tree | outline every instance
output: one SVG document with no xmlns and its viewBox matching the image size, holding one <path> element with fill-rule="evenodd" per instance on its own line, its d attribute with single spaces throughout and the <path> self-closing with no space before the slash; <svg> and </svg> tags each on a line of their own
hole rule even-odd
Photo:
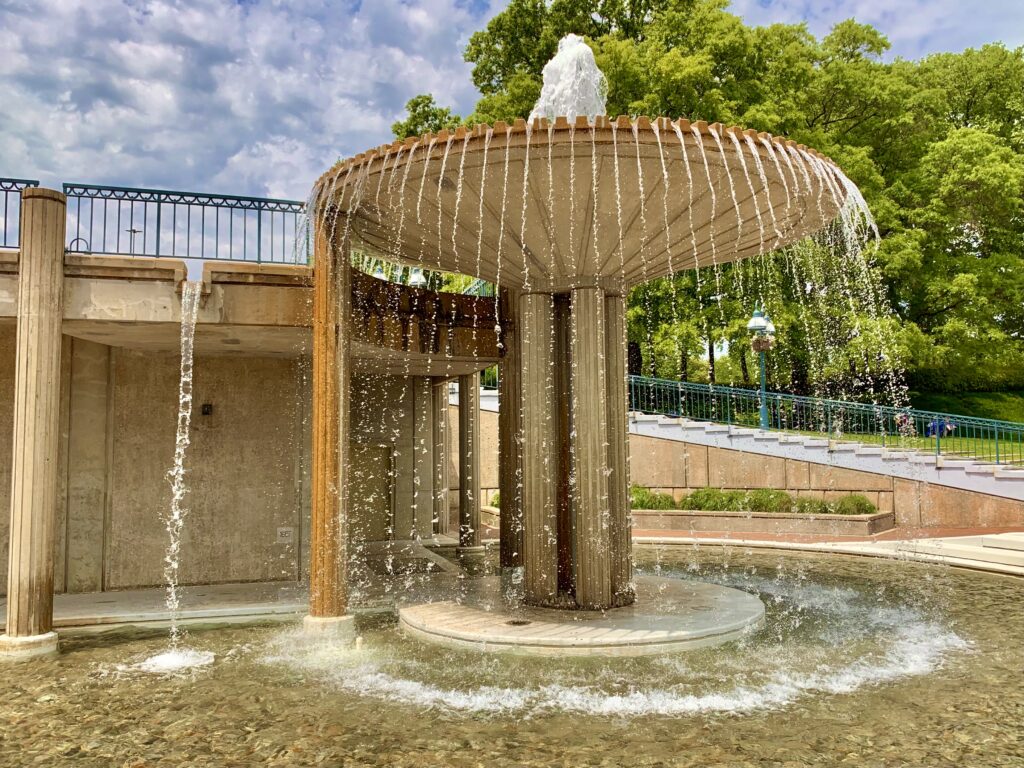
<svg viewBox="0 0 1024 768">
<path fill-rule="evenodd" d="M 801 24 L 751 28 L 729 12 L 727 0 L 514 0 L 471 39 L 465 52 L 481 95 L 471 122 L 526 118 L 539 95 L 542 70 L 566 32 L 584 35 L 609 81 L 608 114 L 647 114 L 740 124 L 806 143 L 833 157 L 866 194 L 882 239 L 863 257 L 840 257 L 813 243 L 715 271 L 692 272 L 639 287 L 630 295 L 629 333 L 645 354 L 645 373 L 703 378 L 717 346 L 716 378 L 745 380 L 744 325 L 755 300 L 766 301 L 779 329 L 770 375 L 776 386 L 847 394 L 859 387 L 873 392 L 894 364 L 905 364 L 912 387 L 943 390 L 1024 387 L 1024 53 L 996 43 L 958 53 L 940 53 L 918 61 L 882 60 L 890 45 L 882 31 L 847 19 L 818 40 Z M 893 316 L 874 311 L 877 306 L 892 308 Z"/>
<path fill-rule="evenodd" d="M 461 118 L 452 112 L 450 108 L 439 107 L 435 102 L 434 97 L 429 94 L 421 94 L 410 99 L 406 105 L 408 115 L 405 120 L 395 122 L 391 127 L 395 138 L 399 140 L 428 133 L 435 133 L 443 129 L 453 129 L 462 123 Z"/>
</svg>

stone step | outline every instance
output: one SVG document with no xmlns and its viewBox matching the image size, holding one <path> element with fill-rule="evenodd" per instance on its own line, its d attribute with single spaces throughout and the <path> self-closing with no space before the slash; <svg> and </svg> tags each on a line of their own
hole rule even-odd
<svg viewBox="0 0 1024 768">
<path fill-rule="evenodd" d="M 709 423 L 704 425 L 704 431 L 708 433 L 728 433 L 731 431 L 731 427 L 727 425 Z"/>
<path fill-rule="evenodd" d="M 858 453 L 863 446 L 863 444 L 851 442 L 832 442 L 830 446 L 830 451 L 837 453 Z"/>
<path fill-rule="evenodd" d="M 682 430 L 693 431 L 704 431 L 706 427 L 706 422 L 688 421 L 684 422 L 680 425 Z"/>
<path fill-rule="evenodd" d="M 900 548 L 919 553 L 982 562 L 1024 567 L 1024 551 L 984 546 L 982 537 L 967 537 L 959 539 L 949 539 L 942 541 L 926 540 L 910 543 Z"/>
<path fill-rule="evenodd" d="M 982 537 L 982 546 L 989 548 L 1002 549 L 1020 551 L 1024 552 L 1024 532 L 1018 533 L 1009 533 L 985 536 Z"/>
<path fill-rule="evenodd" d="M 815 449 L 829 449 L 830 445 L 830 441 L 826 439 L 810 438 L 805 438 L 800 441 L 806 448 Z"/>
<path fill-rule="evenodd" d="M 997 465 L 974 463 L 972 465 L 964 468 L 964 470 L 967 474 L 978 475 L 994 475 L 997 469 Z"/>
<path fill-rule="evenodd" d="M 884 448 L 877 446 L 862 446 L 856 450 L 857 455 L 866 456 L 874 456 L 881 457 L 885 452 Z"/>
</svg>

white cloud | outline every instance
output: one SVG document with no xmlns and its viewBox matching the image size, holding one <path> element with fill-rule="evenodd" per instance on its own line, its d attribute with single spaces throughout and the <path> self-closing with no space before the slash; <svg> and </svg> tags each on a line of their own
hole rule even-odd
<svg viewBox="0 0 1024 768">
<path fill-rule="evenodd" d="M 1020 0 L 989 0 L 983 3 L 973 3 L 962 0 L 733 0 L 731 10 L 749 23 L 760 25 L 806 21 L 810 30 L 818 36 L 826 34 L 835 23 L 850 18 L 873 25 L 884 33 L 893 45 L 891 54 L 914 59 L 937 51 L 957 51 L 1001 40 L 1011 47 L 1024 44 L 1024 3 Z"/>
<path fill-rule="evenodd" d="M 460 0 L 9 0 L 0 10 L 0 175 L 40 178 L 47 185 L 78 181 L 303 198 L 317 176 L 339 157 L 356 153 L 390 139 L 390 124 L 401 115 L 406 99 L 429 90 L 443 102 L 468 111 L 476 99 L 468 65 L 461 59 L 465 38 L 490 18 L 489 3 Z"/>
<path fill-rule="evenodd" d="M 375 146 L 390 139 L 390 127 L 412 95 L 429 91 L 461 113 L 471 110 L 476 96 L 462 52 L 469 35 L 484 24 L 507 0 L 3 0 L 0 4 L 0 175 L 38 178 L 48 185 L 74 181 L 304 198 L 315 178 L 338 158 Z M 878 26 L 892 39 L 897 53 L 909 56 L 940 49 L 956 50 L 1000 38 L 1011 44 L 1024 43 L 1024 1 L 994 0 L 982 6 L 945 0 L 736 0 L 733 8 L 752 23 L 805 20 L 821 35 L 836 21 L 852 16 Z"/>
</svg>

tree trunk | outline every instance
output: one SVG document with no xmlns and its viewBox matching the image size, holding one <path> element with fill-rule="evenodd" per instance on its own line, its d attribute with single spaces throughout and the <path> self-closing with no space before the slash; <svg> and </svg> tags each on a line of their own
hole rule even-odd
<svg viewBox="0 0 1024 768">
<path fill-rule="evenodd" d="M 750 386 L 750 379 L 747 361 L 747 352 L 745 347 L 742 347 L 740 351 L 740 364 L 742 380 L 745 386 Z"/>
</svg>

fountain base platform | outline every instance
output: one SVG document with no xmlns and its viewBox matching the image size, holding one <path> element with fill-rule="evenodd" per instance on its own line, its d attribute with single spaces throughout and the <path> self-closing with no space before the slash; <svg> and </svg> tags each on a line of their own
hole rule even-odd
<svg viewBox="0 0 1024 768">
<path fill-rule="evenodd" d="M 536 608 L 520 604 L 510 605 L 483 596 L 500 594 L 499 587 L 478 590 L 462 602 L 444 601 L 407 605 L 399 609 L 399 623 L 405 634 L 425 641 L 455 648 L 549 656 L 643 656 L 706 647 L 734 640 L 760 627 L 764 620 L 764 607 L 758 598 L 743 591 L 710 584 L 647 576 L 636 578 L 637 601 L 629 606 L 602 611 L 583 611 Z"/>
<path fill-rule="evenodd" d="M 39 635 L 23 636 L 10 636 L 6 634 L 0 634 L 0 659 L 27 659 L 52 654 L 58 652 L 58 636 L 56 632 L 51 631 Z"/>
</svg>

